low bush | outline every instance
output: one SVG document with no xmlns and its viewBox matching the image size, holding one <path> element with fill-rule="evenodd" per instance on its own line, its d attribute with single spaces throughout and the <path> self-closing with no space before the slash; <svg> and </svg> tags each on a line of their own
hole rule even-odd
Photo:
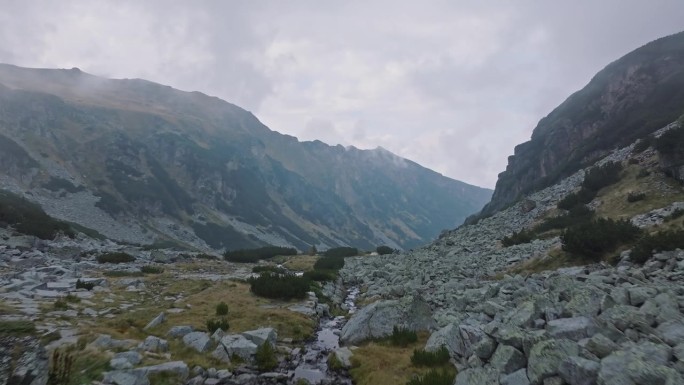
<svg viewBox="0 0 684 385">
<path fill-rule="evenodd" d="M 121 263 L 127 263 L 135 261 L 135 257 L 127 253 L 123 252 L 109 252 L 98 256 L 97 259 L 98 263 L 102 264 L 105 263 L 112 263 L 116 264 Z"/>
<path fill-rule="evenodd" d="M 660 154 L 665 155 L 669 155 L 677 153 L 681 153 L 684 148 L 684 126 L 678 126 L 680 127 L 673 128 L 667 131 L 655 140 L 654 147 Z"/>
<path fill-rule="evenodd" d="M 216 315 L 219 316 L 223 316 L 227 315 L 229 311 L 229 307 L 228 306 L 225 302 L 222 302 L 216 305 Z"/>
<path fill-rule="evenodd" d="M 383 246 L 379 246 L 376 248 L 376 252 L 380 255 L 384 255 L 391 254 L 395 252 L 395 250 L 388 246 L 382 245 Z"/>
<path fill-rule="evenodd" d="M 280 247 L 274 246 L 268 246 L 255 249 L 243 249 L 231 251 L 224 253 L 224 259 L 231 262 L 242 263 L 254 263 L 260 260 L 267 259 L 280 255 L 297 255 L 297 250 L 293 248 Z"/>
<path fill-rule="evenodd" d="M 669 215 L 664 218 L 666 222 L 667 221 L 671 221 L 679 218 L 683 216 L 684 214 L 684 209 L 680 208 L 677 208 Z"/>
<path fill-rule="evenodd" d="M 636 192 L 629 192 L 627 196 L 627 202 L 631 203 L 644 200 L 646 196 L 646 194 L 641 192 L 642 193 Z"/>
<path fill-rule="evenodd" d="M 72 371 L 74 360 L 72 354 L 64 350 L 58 349 L 54 349 L 49 366 L 47 385 L 69 385 L 72 378 Z"/>
<path fill-rule="evenodd" d="M 315 262 L 314 267 L 315 270 L 341 270 L 344 266 L 344 257 L 321 257 Z"/>
<path fill-rule="evenodd" d="M 630 254 L 630 261 L 640 264 L 644 263 L 653 256 L 654 252 L 669 251 L 677 249 L 677 248 L 684 249 L 684 230 L 671 230 L 643 236 L 635 245 Z"/>
<path fill-rule="evenodd" d="M 259 346 L 255 355 L 255 361 L 257 368 L 261 371 L 271 371 L 278 366 L 278 361 L 276 355 L 275 349 L 268 341 Z"/>
<path fill-rule="evenodd" d="M 68 309 L 68 304 L 66 300 L 62 299 L 58 299 L 54 302 L 53 306 L 55 310 L 64 311 Z"/>
<path fill-rule="evenodd" d="M 0 320 L 0 336 L 9 335 L 9 336 L 32 335 L 36 333 L 35 323 L 25 320 Z"/>
<path fill-rule="evenodd" d="M 260 265 L 262 266 L 255 266 L 252 268 L 252 272 L 255 273 L 271 272 L 274 273 L 284 273 L 285 271 L 284 269 L 276 266 L 264 265 Z"/>
<path fill-rule="evenodd" d="M 616 221 L 611 219 L 601 218 L 570 227 L 563 232 L 561 236 L 563 250 L 575 255 L 584 257 L 597 262 L 605 253 L 615 250 L 621 244 L 628 243 L 637 239 L 641 235 L 641 230 L 630 222 L 626 220 L 620 220 Z"/>
<path fill-rule="evenodd" d="M 332 281 L 336 279 L 336 274 L 334 271 L 320 270 L 314 270 L 310 271 L 304 272 L 303 277 L 309 280 L 319 282 Z"/>
<path fill-rule="evenodd" d="M 56 220 L 45 213 L 40 206 L 8 191 L 0 191 L 0 222 L 12 225 L 18 232 L 29 235 L 33 235 L 42 239 L 54 239 L 57 235 L 61 233 L 73 238 L 76 234 L 67 223 Z"/>
<path fill-rule="evenodd" d="M 636 176 L 637 179 L 641 179 L 647 177 L 652 173 L 646 169 L 640 169 Z"/>
<path fill-rule="evenodd" d="M 359 252 L 357 248 L 349 247 L 338 247 L 332 248 L 327 250 L 324 254 L 325 257 L 336 257 L 338 258 L 343 257 L 358 256 Z"/>
<path fill-rule="evenodd" d="M 650 147 L 653 142 L 653 138 L 651 136 L 647 136 L 646 138 L 641 139 L 636 142 L 632 150 L 633 155 L 634 154 L 638 154 L 643 152 Z"/>
<path fill-rule="evenodd" d="M 113 277 L 117 278 L 120 277 L 140 277 L 144 275 L 141 271 L 136 271 L 114 270 L 109 270 L 103 272 L 103 275 L 107 277 Z"/>
<path fill-rule="evenodd" d="M 303 299 L 310 288 L 310 281 L 303 277 L 298 277 L 291 274 L 262 273 L 257 277 L 248 279 L 251 292 L 256 295 L 268 298 L 285 300 L 294 299 Z"/>
<path fill-rule="evenodd" d="M 417 335 L 415 331 L 402 327 L 394 326 L 392 334 L 390 337 L 390 341 L 392 345 L 397 346 L 405 347 L 412 343 L 415 343 L 417 340 Z"/>
<path fill-rule="evenodd" d="M 65 301 L 68 303 L 78 303 L 82 300 L 80 298 L 70 293 L 64 297 L 64 301 Z"/>
<path fill-rule="evenodd" d="M 579 191 L 575 192 L 569 194 L 558 202 L 557 207 L 564 210 L 570 210 L 581 205 L 590 203 L 596 196 L 596 192 L 582 187 Z"/>
<path fill-rule="evenodd" d="M 533 229 L 534 232 L 539 233 L 555 229 L 561 229 L 587 222 L 591 220 L 594 214 L 593 210 L 584 205 L 580 205 L 573 208 L 565 214 L 555 217 L 547 218 Z"/>
<path fill-rule="evenodd" d="M 149 265 L 146 265 L 141 267 L 140 271 L 144 274 L 159 274 L 163 273 L 164 269 L 163 268 Z"/>
<path fill-rule="evenodd" d="M 93 289 L 95 285 L 95 283 L 93 282 L 85 282 L 78 279 L 76 282 L 76 289 L 85 289 L 89 291 Z"/>
<path fill-rule="evenodd" d="M 426 366 L 430 367 L 439 366 L 445 364 L 449 361 L 450 357 L 449 351 L 443 346 L 436 351 L 432 352 L 421 350 L 415 349 L 411 358 L 411 361 L 414 366 Z"/>
<path fill-rule="evenodd" d="M 227 319 L 223 318 L 220 318 L 216 319 L 211 319 L 206 321 L 206 325 L 208 333 L 213 334 L 216 330 L 220 329 L 224 331 L 230 330 L 229 329 L 229 323 Z"/>
<path fill-rule="evenodd" d="M 622 165 L 618 162 L 609 162 L 599 166 L 593 167 L 586 172 L 582 186 L 588 190 L 597 191 L 601 189 L 617 182 L 620 180 L 620 173 L 622 170 Z"/>
<path fill-rule="evenodd" d="M 217 256 L 204 253 L 201 253 L 194 256 L 194 257 L 198 259 L 209 260 L 217 260 L 219 259 Z"/>
<path fill-rule="evenodd" d="M 532 231 L 521 230 L 520 232 L 514 233 L 509 236 L 505 236 L 501 241 L 503 246 L 507 247 L 520 244 L 529 243 L 534 239 L 535 235 Z"/>
<path fill-rule="evenodd" d="M 417 376 L 411 379 L 406 385 L 452 385 L 455 380 L 455 374 L 446 370 L 439 370 L 431 369 L 430 371 L 422 375 Z"/>
</svg>

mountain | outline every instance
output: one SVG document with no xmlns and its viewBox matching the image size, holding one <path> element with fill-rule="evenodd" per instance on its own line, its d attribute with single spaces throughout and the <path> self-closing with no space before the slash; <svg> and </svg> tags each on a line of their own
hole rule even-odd
<svg viewBox="0 0 684 385">
<path fill-rule="evenodd" d="M 529 193 L 545 188 L 600 159 L 617 147 L 621 147 L 649 134 L 675 120 L 684 112 L 684 32 L 648 43 L 610 64 L 592 78 L 586 87 L 572 95 L 537 124 L 530 140 L 515 147 L 514 155 L 510 156 L 506 170 L 499 175 L 492 199 L 482 211 L 481 216 L 487 216 L 510 205 Z"/>
<path fill-rule="evenodd" d="M 381 244 L 407 249 L 430 241 L 442 230 L 456 226 L 490 200 L 491 191 L 448 178 L 380 148 L 371 151 L 327 145 L 319 141 L 305 142 L 270 130 L 251 113 L 222 100 L 196 92 L 185 92 L 143 80 L 111 80 L 90 75 L 78 70 L 30 69 L 0 64 L 0 181 L 5 188 L 41 205 L 49 215 L 90 228 L 112 239 L 143 244 L 171 242 L 197 248 L 234 249 L 267 245 L 292 245 L 303 251 L 313 244 L 319 248 L 346 245 L 369 249 Z"/>
</svg>

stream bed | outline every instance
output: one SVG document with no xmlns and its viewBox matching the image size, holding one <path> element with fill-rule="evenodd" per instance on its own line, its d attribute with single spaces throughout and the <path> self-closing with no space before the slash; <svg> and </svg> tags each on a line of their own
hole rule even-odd
<svg viewBox="0 0 684 385">
<path fill-rule="evenodd" d="M 321 317 L 318 329 L 313 339 L 306 343 L 301 359 L 294 371 L 293 376 L 293 383 L 295 383 L 300 379 L 304 379 L 311 384 L 333 384 L 351 385 L 353 380 L 347 375 L 329 370 L 327 361 L 330 353 L 339 348 L 339 336 L 343 327 L 346 323 L 348 319 L 357 310 L 355 302 L 359 292 L 359 287 L 352 287 L 346 291 L 346 295 L 341 308 L 348 310 L 348 316 L 326 317 Z"/>
</svg>

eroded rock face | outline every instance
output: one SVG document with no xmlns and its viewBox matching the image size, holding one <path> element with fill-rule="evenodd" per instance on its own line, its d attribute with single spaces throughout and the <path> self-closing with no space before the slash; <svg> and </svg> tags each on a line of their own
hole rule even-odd
<svg viewBox="0 0 684 385">
<path fill-rule="evenodd" d="M 6 336 L 0 338 L 0 384 L 15 385 L 43 385 L 47 384 L 49 365 L 48 356 L 44 348 L 40 344 L 37 338 L 29 336 L 21 337 Z"/>
</svg>

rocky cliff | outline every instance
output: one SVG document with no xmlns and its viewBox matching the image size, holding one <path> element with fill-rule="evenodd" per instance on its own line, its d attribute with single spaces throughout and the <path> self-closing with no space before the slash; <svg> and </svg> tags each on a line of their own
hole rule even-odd
<svg viewBox="0 0 684 385">
<path fill-rule="evenodd" d="M 483 209 L 482 214 L 489 215 L 511 204 L 525 195 L 551 185 L 578 170 L 591 164 L 618 146 L 623 146 L 660 128 L 677 118 L 684 110 L 684 32 L 656 40 L 630 53 L 610 64 L 591 79 L 588 85 L 574 94 L 539 122 L 529 141 L 516 146 L 505 171 L 500 173 L 491 202 Z"/>
<path fill-rule="evenodd" d="M 0 65 L 0 177 L 3 187 L 41 204 L 48 214 L 95 230 L 110 238 L 136 243 L 169 242 L 199 248 L 232 249 L 265 245 L 292 245 L 303 250 L 314 244 L 320 249 L 344 244 L 369 249 L 384 244 L 403 249 L 426 243 L 444 229 L 458 225 L 468 215 L 480 209 L 489 198 L 491 191 L 452 180 L 380 148 L 373 151 L 331 146 L 318 142 L 299 142 L 296 138 L 271 131 L 249 112 L 221 100 L 195 92 L 184 92 L 142 80 L 109 80 L 89 75 L 78 70 L 42 70 Z"/>
</svg>

